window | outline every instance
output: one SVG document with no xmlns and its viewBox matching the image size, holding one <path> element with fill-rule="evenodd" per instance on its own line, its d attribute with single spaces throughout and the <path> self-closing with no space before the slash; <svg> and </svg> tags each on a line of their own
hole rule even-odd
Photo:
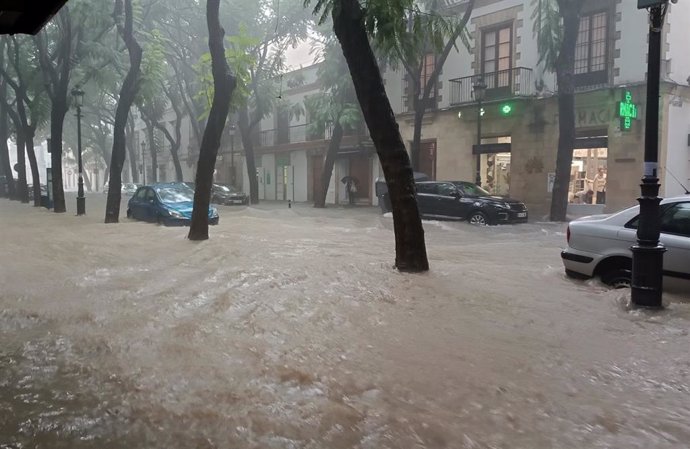
<svg viewBox="0 0 690 449">
<path fill-rule="evenodd" d="M 608 53 L 607 49 L 608 37 L 608 13 L 604 11 L 590 14 L 586 14 L 581 17 L 576 47 L 575 62 L 575 73 L 578 86 L 584 85 L 603 84 L 607 83 L 607 61 Z"/>
<path fill-rule="evenodd" d="M 439 184 L 438 187 L 438 194 L 444 196 L 453 196 L 457 195 L 458 192 L 456 187 L 452 184 L 448 184 L 444 183 L 445 184 Z"/>
<path fill-rule="evenodd" d="M 155 192 L 151 189 L 146 189 L 146 200 L 149 201 L 153 201 L 155 198 Z"/>
<path fill-rule="evenodd" d="M 147 189 L 145 188 L 140 188 L 136 194 L 137 195 L 135 195 L 137 199 L 144 200 L 146 196 L 146 193 Z"/>
<path fill-rule="evenodd" d="M 418 194 L 436 194 L 436 185 L 432 183 L 421 183 L 416 185 Z"/>
<path fill-rule="evenodd" d="M 491 196 L 490 193 L 475 184 L 465 182 L 458 185 L 465 196 L 472 197 Z"/>
<path fill-rule="evenodd" d="M 665 233 L 685 236 L 690 237 L 690 202 L 683 202 L 670 205 L 662 205 L 660 210 L 661 218 L 661 232 Z M 639 216 L 637 216 L 625 225 L 626 228 L 637 229 L 639 225 Z"/>
<path fill-rule="evenodd" d="M 690 202 L 685 202 L 683 203 L 678 203 L 666 210 L 661 219 L 661 231 L 665 233 L 680 235 L 690 237 Z"/>
<path fill-rule="evenodd" d="M 429 53 L 425 55 L 422 68 L 420 83 L 422 89 L 425 89 L 430 80 L 435 68 L 436 61 L 436 57 L 434 53 Z"/>
<path fill-rule="evenodd" d="M 485 78 L 484 81 L 488 89 L 509 86 L 511 80 L 510 71 L 512 64 L 512 25 L 508 25 L 483 31 L 482 36 L 482 55 L 481 68 Z"/>
</svg>

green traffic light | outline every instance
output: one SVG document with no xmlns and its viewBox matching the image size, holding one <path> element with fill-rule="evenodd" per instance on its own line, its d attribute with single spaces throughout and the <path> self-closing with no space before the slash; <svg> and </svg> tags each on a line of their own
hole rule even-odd
<svg viewBox="0 0 690 449">
<path fill-rule="evenodd" d="M 505 116 L 509 115 L 513 112 L 513 108 L 512 105 L 508 104 L 505 104 L 501 106 L 500 110 L 501 114 Z"/>
</svg>

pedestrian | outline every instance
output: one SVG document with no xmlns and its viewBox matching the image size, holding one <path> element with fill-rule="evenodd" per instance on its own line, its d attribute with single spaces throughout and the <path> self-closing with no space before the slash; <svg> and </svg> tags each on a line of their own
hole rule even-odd
<svg viewBox="0 0 690 449">
<path fill-rule="evenodd" d="M 355 199 L 357 192 L 356 181 L 354 178 L 350 177 L 347 182 L 346 187 L 346 188 L 348 195 L 348 200 L 350 205 L 353 206 L 355 203 Z"/>
<path fill-rule="evenodd" d="M 606 192 L 607 176 L 603 167 L 600 167 L 596 176 L 592 180 L 588 180 L 592 185 L 592 189 L 596 195 L 596 204 L 605 204 L 606 196 Z"/>
</svg>

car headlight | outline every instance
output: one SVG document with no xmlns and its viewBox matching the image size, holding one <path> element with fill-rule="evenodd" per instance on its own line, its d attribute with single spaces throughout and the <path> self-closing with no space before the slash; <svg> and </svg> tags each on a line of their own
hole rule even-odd
<svg viewBox="0 0 690 449">
<path fill-rule="evenodd" d="M 170 210 L 169 213 L 171 217 L 178 218 L 184 218 L 184 216 L 181 212 L 173 210 Z"/>
</svg>

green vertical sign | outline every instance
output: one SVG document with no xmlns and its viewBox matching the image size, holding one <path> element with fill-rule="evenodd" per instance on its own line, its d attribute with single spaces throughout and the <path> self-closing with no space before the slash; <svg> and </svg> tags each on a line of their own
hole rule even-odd
<svg viewBox="0 0 690 449">
<path fill-rule="evenodd" d="M 632 92 L 625 90 L 622 96 L 622 101 L 617 103 L 617 115 L 620 119 L 620 129 L 623 131 L 629 131 L 632 127 L 632 121 L 638 119 L 638 105 L 633 102 Z"/>
</svg>

